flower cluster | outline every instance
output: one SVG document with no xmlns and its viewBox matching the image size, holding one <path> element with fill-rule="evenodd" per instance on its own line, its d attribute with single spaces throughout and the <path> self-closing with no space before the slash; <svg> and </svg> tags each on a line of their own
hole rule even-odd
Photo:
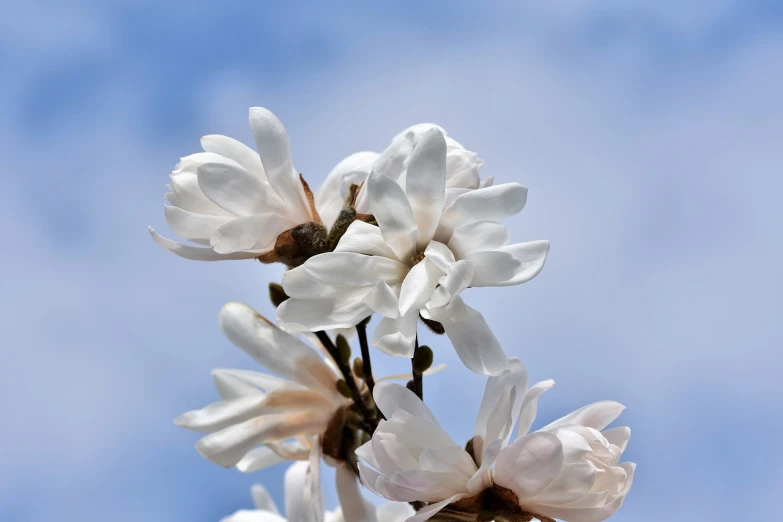
<svg viewBox="0 0 783 522">
<path fill-rule="evenodd" d="M 601 522 L 618 510 L 631 486 L 635 464 L 620 461 L 630 437 L 628 427 L 607 428 L 625 407 L 610 401 L 593 403 L 533 432 L 539 395 L 554 385 L 551 379 L 529 386 L 527 372 L 520 360 L 507 357 L 484 317 L 462 299 L 462 292 L 473 287 L 502 287 L 523 284 L 540 274 L 550 247 L 548 241 L 513 243 L 503 221 L 519 213 L 526 203 L 527 189 L 515 182 L 494 184 L 492 177 L 482 178 L 483 161 L 435 124 L 417 124 L 396 135 L 383 153 L 357 152 L 338 162 L 315 193 L 293 165 L 288 135 L 280 120 L 266 108 L 251 108 L 249 121 L 258 152 L 229 137 L 216 135 L 202 137 L 202 151 L 182 158 L 172 173 L 164 213 L 170 229 L 194 245 L 172 242 L 149 229 L 156 244 L 183 258 L 208 261 L 250 259 L 287 266 L 281 283 L 269 283 L 278 326 L 241 303 L 226 303 L 218 319 L 225 336 L 270 373 L 216 368 L 212 373 L 221 400 L 177 417 L 176 425 L 205 434 L 195 447 L 207 460 L 248 473 L 287 461 L 294 461 L 285 476 L 285 516 L 292 521 L 360 522 L 371 521 L 477 520 Z M 443 367 L 433 367 L 433 350 L 419 343 L 419 323 L 436 334 L 445 334 L 466 368 L 488 378 L 472 439 L 460 444 L 445 432 L 424 401 L 423 377 Z M 252 487 L 255 510 L 239 510 L 223 522 L 286 521 L 262 485 Z M 411 360 L 411 373 L 375 378 L 370 349 Z M 341 505 L 336 511 L 324 511 L 320 490 L 320 461 L 336 467 L 336 486 Z M 392 502 L 374 508 L 361 494 L 358 479 L 370 491 Z M 359 353 L 354 358 L 347 334 L 358 337 Z M 367 327 L 375 315 L 380 319 L 370 335 Z"/>
</svg>

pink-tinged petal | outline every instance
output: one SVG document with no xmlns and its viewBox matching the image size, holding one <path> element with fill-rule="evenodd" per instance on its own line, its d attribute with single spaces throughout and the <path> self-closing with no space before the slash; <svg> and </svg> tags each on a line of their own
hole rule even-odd
<svg viewBox="0 0 783 522">
<path fill-rule="evenodd" d="M 232 343 L 243 350 L 260 364 L 278 375 L 299 383 L 311 389 L 321 391 L 327 398 L 334 394 L 335 375 L 326 365 L 316 351 L 289 334 L 282 331 L 249 307 L 240 303 L 232 302 L 224 305 L 219 315 L 219 324 L 224 333 Z"/>
<path fill-rule="evenodd" d="M 443 134 L 437 129 L 431 129 L 424 134 L 412 152 L 407 168 L 406 179 L 406 194 L 417 225 L 417 249 L 420 251 L 426 248 L 438 225 L 443 208 L 445 194 L 446 172 L 446 144 Z"/>
<path fill-rule="evenodd" d="M 264 108 L 252 107 L 249 111 L 249 120 L 263 167 L 270 184 L 288 209 L 290 218 L 298 224 L 306 222 L 311 220 L 307 199 L 298 174 L 294 168 L 290 153 L 289 137 L 281 121 L 270 111 Z"/>
<path fill-rule="evenodd" d="M 244 169 L 256 176 L 263 181 L 267 181 L 267 179 L 258 153 L 246 145 L 235 139 L 225 136 L 216 134 L 203 136 L 200 141 L 203 149 L 208 152 L 214 153 L 230 159 L 241 165 Z"/>
<path fill-rule="evenodd" d="M 354 291 L 348 291 L 339 297 L 308 300 L 302 299 L 288 299 L 278 307 L 276 312 L 278 321 L 294 331 L 314 331 L 331 330 L 341 328 L 351 328 L 367 317 L 374 311 L 362 301 L 368 290 L 367 288 L 360 288 Z"/>
<path fill-rule="evenodd" d="M 418 320 L 418 311 L 411 311 L 406 316 L 400 315 L 395 318 L 385 317 L 377 326 L 370 341 L 373 346 L 390 355 L 401 356 L 409 358 L 413 356 L 415 345 L 416 332 Z"/>
<path fill-rule="evenodd" d="M 499 249 L 507 244 L 509 239 L 509 233 L 505 226 L 493 221 L 484 220 L 467 223 L 460 226 L 455 229 L 449 241 L 448 246 L 457 259 L 463 259 L 469 254 L 474 252 L 491 251 Z"/>
<path fill-rule="evenodd" d="M 337 164 L 327 176 L 322 184 L 315 197 L 315 204 L 324 225 L 330 229 L 343 207 L 351 184 L 363 185 L 378 155 L 374 152 L 357 152 L 345 158 Z"/>
<path fill-rule="evenodd" d="M 525 506 L 525 501 L 542 491 L 555 479 L 563 467 L 564 459 L 561 442 L 553 434 L 542 432 L 537 432 L 518 439 L 504 448 L 497 457 L 495 471 L 495 483 L 511 490 L 519 497 L 520 505 Z"/>
<path fill-rule="evenodd" d="M 554 380 L 550 379 L 536 383 L 530 388 L 525 395 L 521 406 L 518 421 L 518 437 L 524 436 L 530 429 L 537 413 L 537 405 L 539 396 L 544 392 L 552 388 L 555 384 Z"/>
<path fill-rule="evenodd" d="M 466 305 L 460 296 L 455 296 L 447 306 L 432 310 L 429 314 L 431 318 L 442 323 L 445 331 L 463 364 L 470 370 L 483 375 L 495 375 L 508 367 L 508 360 L 502 348 L 481 314 L 474 309 Z"/>
<path fill-rule="evenodd" d="M 602 430 L 619 416 L 625 408 L 625 406 L 615 401 L 599 401 L 583 407 L 545 426 L 542 430 L 550 431 L 556 428 L 569 425 L 579 425 L 598 430 Z"/>
<path fill-rule="evenodd" d="M 358 486 L 357 479 L 355 475 L 348 466 L 348 464 L 337 466 L 335 480 L 338 497 L 342 508 L 343 517 L 345 522 L 371 522 L 375 520 L 375 507 L 364 498 Z"/>
<path fill-rule="evenodd" d="M 469 261 L 475 265 L 474 276 L 470 286 L 474 287 L 493 286 L 504 283 L 514 277 L 518 272 L 521 266 L 521 262 L 512 255 L 508 253 L 497 251 L 485 251 L 481 252 L 474 252 L 466 256 L 465 260 Z"/>
<path fill-rule="evenodd" d="M 210 433 L 247 420 L 272 410 L 263 404 L 263 395 L 253 395 L 212 403 L 201 409 L 188 411 L 175 419 L 174 423 L 179 427 L 195 431 Z"/>
<path fill-rule="evenodd" d="M 278 236 L 283 232 L 295 226 L 293 222 L 274 214 L 260 214 L 252 216 L 238 218 L 228 222 L 216 230 L 210 239 L 210 244 L 216 252 L 226 254 L 241 251 L 253 251 L 260 254 L 271 251 L 274 246 Z"/>
<path fill-rule="evenodd" d="M 436 239 L 447 242 L 455 228 L 468 222 L 483 220 L 501 221 L 517 214 L 523 209 L 526 202 L 527 189 L 517 183 L 509 183 L 473 190 L 460 195 L 445 209 L 440 221 L 440 225 L 435 235 Z"/>
<path fill-rule="evenodd" d="M 550 246 L 549 241 L 545 240 L 509 245 L 501 248 L 500 251 L 508 253 L 514 256 L 521 263 L 512 277 L 505 281 L 499 283 L 495 283 L 494 286 L 507 286 L 521 284 L 530 280 L 537 276 L 543 268 Z"/>
<path fill-rule="evenodd" d="M 377 385 L 374 390 L 373 397 L 377 405 L 381 411 L 387 418 L 391 418 L 397 409 L 401 410 L 415 417 L 423 419 L 436 426 L 440 426 L 435 417 L 426 405 L 418 396 L 405 387 L 395 383 L 383 383 Z"/>
<path fill-rule="evenodd" d="M 197 172 L 199 186 L 205 196 L 217 205 L 227 211 L 238 216 L 249 216 L 265 213 L 272 213 L 284 217 L 288 217 L 288 211 L 283 203 L 268 183 L 264 181 L 258 176 L 249 172 L 243 168 L 220 163 L 208 163 L 198 167 Z"/>
<path fill-rule="evenodd" d="M 164 206 L 164 213 L 168 226 L 179 236 L 195 243 L 206 245 L 210 244 L 209 240 L 212 235 L 224 225 L 233 221 L 234 217 L 199 214 L 192 212 L 173 206 Z"/>
<path fill-rule="evenodd" d="M 417 230 L 417 224 L 409 202 L 402 188 L 394 181 L 387 176 L 375 170 L 370 175 L 368 182 L 368 193 L 370 208 L 380 228 L 382 236 L 389 247 L 394 251 L 396 256 L 400 261 L 407 262 L 412 258 L 415 253 Z"/>
<path fill-rule="evenodd" d="M 385 243 L 379 227 L 357 220 L 350 225 L 336 247 L 334 252 L 352 252 L 362 254 L 378 256 L 396 260 L 397 257 L 393 250 Z"/>
<path fill-rule="evenodd" d="M 445 274 L 431 260 L 425 257 L 424 259 L 408 271 L 402 283 L 399 298 L 399 306 L 400 314 L 404 316 L 414 311 L 417 313 L 420 308 L 430 300 L 439 282 L 439 279 Z"/>
<path fill-rule="evenodd" d="M 236 465 L 237 470 L 244 473 L 253 472 L 273 466 L 283 462 L 286 460 L 275 453 L 272 449 L 267 446 L 263 446 L 250 450 Z"/>
<path fill-rule="evenodd" d="M 217 261 L 228 260 L 251 259 L 259 255 L 251 252 L 237 252 L 230 254 L 219 254 L 209 247 L 196 247 L 182 244 L 160 236 L 152 227 L 149 227 L 149 231 L 153 239 L 159 246 L 172 253 L 182 258 L 200 261 Z"/>
</svg>

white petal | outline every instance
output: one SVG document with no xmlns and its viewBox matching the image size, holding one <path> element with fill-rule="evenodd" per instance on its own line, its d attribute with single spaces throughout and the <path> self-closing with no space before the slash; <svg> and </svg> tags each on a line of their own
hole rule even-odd
<svg viewBox="0 0 783 522">
<path fill-rule="evenodd" d="M 447 498 L 439 502 L 430 504 L 420 509 L 416 514 L 408 519 L 407 522 L 424 522 L 432 517 L 449 504 L 467 496 L 464 494 L 459 494 Z"/>
<path fill-rule="evenodd" d="M 453 345 L 458 355 L 467 368 L 479 374 L 488 375 L 496 374 L 508 367 L 508 359 L 504 353 L 502 348 L 481 314 L 464 303 L 460 296 L 455 296 L 448 306 L 429 311 L 431 318 L 442 323 L 446 333 Z"/>
<path fill-rule="evenodd" d="M 409 202 L 402 188 L 395 181 L 375 170 L 370 176 L 368 182 L 368 197 L 371 211 L 379 225 L 384 240 L 395 253 L 397 258 L 401 261 L 406 262 L 412 258 L 415 251 L 417 232 L 417 225 Z"/>
<path fill-rule="evenodd" d="M 370 255 L 380 256 L 396 260 L 397 257 L 393 250 L 385 243 L 379 227 L 358 220 L 351 223 L 335 249 L 335 252 L 351 252 Z"/>
<path fill-rule="evenodd" d="M 330 284 L 346 284 L 354 286 L 371 286 L 376 284 L 379 280 L 383 280 L 390 284 L 398 284 L 404 277 L 408 270 L 405 265 L 395 260 L 383 257 L 366 255 L 348 252 L 329 252 L 312 257 L 303 265 L 308 273 L 320 281 Z"/>
<path fill-rule="evenodd" d="M 258 153 L 246 145 L 230 137 L 215 134 L 203 136 L 201 140 L 202 147 L 205 151 L 215 153 L 230 159 L 241 165 L 244 169 L 258 177 L 263 181 L 267 180 L 260 158 Z"/>
<path fill-rule="evenodd" d="M 218 254 L 210 247 L 205 248 L 186 245 L 170 240 L 159 235 L 152 227 L 148 227 L 153 240 L 160 246 L 166 250 L 180 257 L 187 259 L 203 261 L 213 261 L 228 260 L 249 259 L 256 258 L 258 254 L 250 252 L 237 252 L 230 254 Z"/>
<path fill-rule="evenodd" d="M 415 511 L 410 504 L 401 502 L 388 502 L 377 507 L 377 518 L 378 522 L 405 522 L 410 517 L 414 515 Z"/>
<path fill-rule="evenodd" d="M 263 395 L 252 395 L 210 404 L 199 410 L 191 410 L 181 415 L 174 421 L 177 426 L 187 429 L 203 432 L 213 432 L 257 416 L 269 410 L 263 403 Z"/>
<path fill-rule="evenodd" d="M 528 378 L 526 369 L 519 359 L 513 358 L 509 360 L 509 367 L 498 374 L 487 379 L 481 405 L 474 427 L 474 435 L 486 440 L 487 426 L 491 413 L 500 400 L 504 393 L 513 389 L 517 389 L 519 394 L 523 394 L 527 387 Z M 482 451 L 481 446 L 477 447 L 474 441 L 474 450 L 478 457 Z M 509 408 L 513 408 L 513 403 L 509 403 Z M 511 416 L 511 411 L 509 411 L 509 419 Z"/>
<path fill-rule="evenodd" d="M 435 237 L 442 241 L 448 241 L 454 229 L 461 225 L 472 221 L 485 220 L 499 221 L 518 214 L 523 208 L 526 202 L 527 189 L 517 183 L 509 183 L 479 189 L 467 192 L 458 196 L 450 206 L 445 209 L 441 218 L 439 227 Z"/>
<path fill-rule="evenodd" d="M 205 196 L 217 205 L 229 212 L 238 216 L 250 216 L 263 213 L 273 213 L 286 218 L 288 213 L 286 208 L 272 188 L 258 176 L 249 172 L 243 168 L 220 163 L 208 163 L 198 167 L 197 172 L 199 186 Z"/>
<path fill-rule="evenodd" d="M 484 449 L 481 461 L 481 466 L 465 485 L 471 494 L 477 494 L 486 489 L 492 485 L 492 473 L 491 468 L 494 464 L 503 446 L 503 441 L 499 440 L 494 440 Z"/>
<path fill-rule="evenodd" d="M 292 162 L 288 135 L 281 121 L 270 111 L 264 108 L 252 107 L 249 111 L 249 120 L 263 167 L 268 179 L 269 183 L 289 210 L 289 215 L 297 224 L 306 222 L 311 220 L 307 200 L 301 182 Z"/>
<path fill-rule="evenodd" d="M 455 296 L 468 287 L 473 279 L 474 271 L 474 266 L 472 262 L 461 260 L 450 265 L 448 274 L 439 280 L 440 284 L 435 290 L 429 303 L 426 305 L 428 309 L 436 308 L 447 305 L 451 300 Z"/>
<path fill-rule="evenodd" d="M 288 522 L 278 514 L 259 510 L 239 510 L 227 517 L 222 518 L 219 522 Z"/>
<path fill-rule="evenodd" d="M 286 460 L 278 455 L 270 448 L 266 446 L 262 446 L 250 450 L 236 465 L 237 470 L 244 473 L 248 473 L 253 472 L 270 467 L 283 462 Z"/>
<path fill-rule="evenodd" d="M 312 479 L 308 476 L 311 474 L 311 467 L 309 462 L 296 462 L 286 472 L 284 480 L 285 494 L 285 509 L 287 518 L 291 521 L 314 522 L 318 521 L 323 515 L 323 513 L 316 513 L 316 507 L 310 498 L 313 493 Z"/>
<path fill-rule="evenodd" d="M 309 300 L 292 298 L 287 300 L 277 308 L 276 315 L 279 322 L 294 331 L 319 331 L 343 328 L 351 328 L 367 317 L 374 311 L 362 301 L 369 288 L 361 287 L 353 291 L 348 291 L 335 297 Z"/>
<path fill-rule="evenodd" d="M 254 395 L 263 396 L 265 392 L 271 392 L 286 389 L 307 389 L 299 384 L 266 374 L 248 370 L 226 369 L 216 369 L 211 371 L 216 386 L 222 399 L 227 400 L 249 395 Z"/>
<path fill-rule="evenodd" d="M 463 224 L 455 229 L 449 241 L 448 246 L 457 259 L 463 259 L 469 254 L 473 252 L 488 251 L 499 249 L 507 244 L 509 239 L 509 233 L 506 227 L 494 221 L 482 220 Z"/>
<path fill-rule="evenodd" d="M 346 463 L 337 467 L 335 480 L 337 492 L 345 522 L 375 522 L 376 518 L 375 513 L 375 507 L 366 500 L 362 495 L 358 486 L 356 477 Z"/>
<path fill-rule="evenodd" d="M 497 251 L 484 251 L 482 252 L 474 252 L 467 255 L 465 259 L 473 263 L 475 267 L 473 279 L 471 283 L 471 287 L 493 286 L 507 281 L 514 277 L 519 271 L 522 263 L 512 255 L 508 253 Z"/>
<path fill-rule="evenodd" d="M 552 388 L 555 383 L 553 379 L 542 381 L 537 383 L 528 390 L 521 405 L 518 422 L 518 437 L 524 436 L 530 429 L 537 413 L 537 402 L 540 394 Z"/>
<path fill-rule="evenodd" d="M 225 216 L 215 216 L 195 213 L 173 206 L 167 206 L 164 206 L 164 213 L 168 226 L 179 236 L 196 243 L 207 245 L 209 244 L 209 239 L 219 228 L 232 221 L 236 218 Z"/>
<path fill-rule="evenodd" d="M 541 429 L 548 431 L 562 426 L 573 425 L 579 425 L 598 430 L 602 430 L 619 416 L 626 407 L 616 401 L 599 401 L 583 407 L 549 424 Z"/>
<path fill-rule="evenodd" d="M 364 297 L 361 301 L 374 311 L 379 313 L 386 317 L 396 319 L 399 315 L 399 302 L 397 293 L 383 280 L 379 280 L 373 287 Z"/>
<path fill-rule="evenodd" d="M 315 390 L 320 390 L 328 397 L 334 393 L 335 375 L 325 364 L 317 352 L 294 337 L 282 331 L 247 306 L 236 302 L 225 304 L 219 315 L 220 327 L 231 342 L 243 350 L 261 365 L 282 376 Z"/>
<path fill-rule="evenodd" d="M 608 442 L 617 446 L 621 452 L 624 452 L 630 439 L 631 433 L 630 428 L 622 426 L 624 427 L 618 427 L 603 431 L 602 435 L 606 438 Z"/>
<path fill-rule="evenodd" d="M 415 346 L 415 342 L 418 319 L 418 311 L 412 311 L 404 316 L 400 315 L 396 318 L 384 317 L 375 330 L 371 339 L 371 344 L 389 355 L 401 356 L 409 358 L 413 356 Z"/>
<path fill-rule="evenodd" d="M 274 246 L 278 236 L 284 231 L 296 226 L 293 222 L 274 214 L 259 214 L 253 216 L 238 218 L 231 221 L 220 227 L 210 238 L 210 243 L 215 252 L 227 254 L 239 251 L 252 251 L 262 253 L 270 251 Z"/>
<path fill-rule="evenodd" d="M 399 306 L 400 314 L 406 315 L 412 312 L 417 312 L 426 303 L 430 300 L 438 284 L 439 280 L 444 274 L 431 260 L 425 257 L 422 261 L 409 270 L 402 283 L 399 298 Z"/>
<path fill-rule="evenodd" d="M 555 436 L 544 432 L 537 432 L 518 439 L 504 448 L 496 459 L 495 478 L 495 483 L 511 490 L 519 497 L 520 503 L 523 507 L 526 499 L 532 497 L 545 488 L 554 480 L 562 468 L 564 460 L 561 443 Z"/>
<path fill-rule="evenodd" d="M 198 177 L 195 171 L 198 165 L 194 165 L 193 171 L 183 171 L 175 172 L 170 175 L 171 184 L 170 185 L 172 192 L 166 195 L 166 199 L 173 205 L 194 213 L 201 214 L 233 217 L 233 214 L 221 208 L 205 196 L 198 184 Z"/>
<path fill-rule="evenodd" d="M 585 461 L 581 461 L 565 465 L 555 480 L 544 490 L 534 497 L 534 502 L 539 503 L 553 505 L 561 505 L 576 501 L 588 494 L 596 479 L 596 468 L 589 462 Z"/>
<path fill-rule="evenodd" d="M 257 509 L 279 514 L 279 511 L 276 504 L 267 490 L 262 485 L 254 484 L 251 488 L 251 496 Z"/>
<path fill-rule="evenodd" d="M 327 176 L 322 184 L 315 197 L 316 206 L 324 225 L 329 229 L 343 208 L 348 188 L 352 183 L 360 185 L 364 183 L 378 155 L 374 152 L 357 152 L 345 158 L 337 164 Z"/>
<path fill-rule="evenodd" d="M 455 261 L 454 255 L 446 245 L 437 241 L 431 241 L 424 252 L 425 256 L 433 262 L 445 273 L 449 272 L 450 267 Z"/>
<path fill-rule="evenodd" d="M 405 387 L 395 383 L 384 383 L 376 385 L 373 393 L 373 397 L 378 407 L 387 418 L 391 418 L 394 413 L 397 409 L 401 410 L 411 415 L 428 421 L 436 426 L 440 426 L 435 417 L 422 400 L 415 394 Z"/>
<path fill-rule="evenodd" d="M 549 249 L 549 241 L 543 240 L 509 245 L 502 248 L 500 250 L 511 254 L 521 262 L 521 263 L 513 277 L 505 281 L 494 286 L 505 286 L 521 284 L 530 280 L 540 273 L 544 265 Z"/>
<path fill-rule="evenodd" d="M 406 192 L 417 226 L 417 249 L 420 251 L 426 248 L 436 229 L 442 212 L 445 194 L 446 170 L 446 144 L 443 134 L 437 129 L 431 129 L 424 134 L 412 153 L 408 164 L 406 176 Z"/>
</svg>

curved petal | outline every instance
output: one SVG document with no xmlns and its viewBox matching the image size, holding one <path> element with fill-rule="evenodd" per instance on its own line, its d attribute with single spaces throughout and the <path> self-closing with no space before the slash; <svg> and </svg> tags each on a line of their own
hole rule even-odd
<svg viewBox="0 0 783 522">
<path fill-rule="evenodd" d="M 267 179 L 258 153 L 246 145 L 235 139 L 221 135 L 216 134 L 203 136 L 200 141 L 203 149 L 207 152 L 215 153 L 232 160 L 239 164 L 246 170 L 256 176 L 263 181 L 267 181 Z"/>
<path fill-rule="evenodd" d="M 473 221 L 486 220 L 499 221 L 518 214 L 525 206 L 528 189 L 517 183 L 508 183 L 479 189 L 467 192 L 456 197 L 453 203 L 445 209 L 435 236 L 439 240 L 447 242 L 455 228 L 463 224 Z"/>
<path fill-rule="evenodd" d="M 250 473 L 276 465 L 286 460 L 280 456 L 267 446 L 262 446 L 250 450 L 236 465 L 237 470 L 244 473 Z M 260 507 L 258 509 L 266 509 Z M 277 511 L 275 506 L 275 512 Z"/>
<path fill-rule="evenodd" d="M 395 383 L 381 383 L 375 386 L 373 397 L 378 407 L 386 418 L 391 418 L 397 409 L 401 410 L 414 417 L 423 419 L 428 421 L 436 426 L 440 426 L 437 420 L 425 403 L 414 393 L 405 387 Z"/>
<path fill-rule="evenodd" d="M 510 245 L 501 248 L 500 251 L 509 253 L 521 262 L 514 275 L 509 279 L 501 283 L 497 283 L 493 286 L 507 286 L 521 284 L 530 280 L 537 276 L 543 268 L 550 246 L 549 241 L 545 240 L 539 240 L 530 242 Z"/>
<path fill-rule="evenodd" d="M 298 224 L 306 222 L 311 220 L 308 202 L 298 175 L 293 166 L 290 151 L 289 137 L 281 121 L 270 110 L 260 107 L 252 107 L 249 111 L 249 123 L 254 136 L 262 164 L 270 184 L 288 209 L 291 219 Z"/>
<path fill-rule="evenodd" d="M 429 314 L 431 318 L 442 323 L 446 333 L 453 345 L 459 357 L 468 369 L 480 374 L 487 375 L 497 374 L 508 367 L 508 359 L 504 353 L 502 348 L 481 314 L 477 311 L 466 305 L 460 296 L 454 296 L 449 305 L 437 309 L 431 310 Z"/>
<path fill-rule="evenodd" d="M 384 317 L 376 328 L 370 341 L 371 345 L 390 355 L 401 356 L 409 358 L 413 356 L 415 345 L 416 331 L 418 320 L 418 311 L 411 311 L 406 316 L 400 315 L 396 318 Z"/>
<path fill-rule="evenodd" d="M 197 166 L 194 166 L 192 171 L 176 171 L 170 175 L 171 182 L 170 187 L 172 192 L 166 195 L 166 199 L 173 205 L 182 209 L 199 214 L 234 217 L 232 213 L 221 208 L 208 198 L 204 194 L 198 184 L 198 177 L 195 170 Z"/>
<path fill-rule="evenodd" d="M 235 302 L 230 302 L 223 307 L 219 315 L 219 324 L 227 338 L 235 345 L 243 350 L 257 362 L 277 374 L 310 388 L 322 391 L 326 397 L 334 396 L 336 377 L 316 351 L 303 343 L 295 337 L 280 330 L 248 306 Z"/>
<path fill-rule="evenodd" d="M 356 477 L 346 463 L 337 467 L 335 480 L 337 492 L 345 522 L 376 522 L 375 507 L 364 498 L 358 486 Z"/>
<path fill-rule="evenodd" d="M 509 233 L 506 227 L 499 223 L 487 220 L 481 220 L 464 224 L 454 229 L 454 231 L 448 244 L 449 249 L 454 253 L 455 258 L 460 259 L 464 259 L 469 253 L 484 251 L 490 251 L 499 249 L 507 244 L 509 240 Z"/>
<path fill-rule="evenodd" d="M 541 429 L 541 431 L 555 429 L 559 427 L 570 425 L 579 425 L 598 430 L 602 430 L 619 416 L 625 408 L 625 406 L 615 401 L 599 401 L 583 407 L 553 422 Z"/>
<path fill-rule="evenodd" d="M 404 522 L 416 513 L 410 504 L 401 502 L 389 502 L 377 507 L 377 518 L 378 522 Z"/>
<path fill-rule="evenodd" d="M 523 395 L 527 388 L 528 378 L 526 369 L 518 358 L 509 359 L 509 367 L 498 374 L 487 379 L 481 405 L 476 420 L 474 427 L 474 435 L 486 440 L 487 425 L 493 410 L 500 400 L 502 395 L 508 390 L 516 389 L 516 395 Z M 474 450 L 479 458 L 482 448 L 476 446 L 476 441 L 474 441 Z M 509 406 L 510 408 L 514 405 L 510 402 Z"/>
<path fill-rule="evenodd" d="M 445 196 L 446 172 L 446 144 L 443 134 L 435 127 L 426 132 L 413 150 L 407 167 L 406 180 L 406 194 L 417 225 L 417 250 L 422 251 L 432 238 L 440 220 Z"/>
<path fill-rule="evenodd" d="M 238 218 L 230 221 L 216 230 L 210 239 L 210 244 L 216 252 L 226 254 L 241 251 L 253 251 L 259 253 L 265 253 L 273 249 L 278 236 L 283 232 L 295 226 L 293 222 L 274 214 L 260 214 L 252 216 Z"/>
<path fill-rule="evenodd" d="M 276 504 L 267 490 L 262 485 L 254 484 L 251 488 L 251 494 L 254 504 L 257 509 L 279 514 L 279 511 Z"/>
<path fill-rule="evenodd" d="M 554 435 L 543 432 L 536 432 L 518 439 L 504 448 L 497 457 L 495 471 L 495 483 L 512 491 L 519 497 L 520 505 L 525 506 L 526 499 L 531 498 L 549 485 L 557 476 L 563 466 L 564 460 L 561 442 Z"/>
<path fill-rule="evenodd" d="M 368 316 L 374 311 L 362 301 L 369 289 L 365 287 L 361 287 L 356 290 L 346 292 L 336 297 L 317 299 L 288 299 L 278 307 L 276 312 L 278 320 L 288 328 L 298 331 L 319 331 L 353 327 Z"/>
<path fill-rule="evenodd" d="M 253 395 L 212 403 L 201 409 L 188 411 L 175 419 L 174 423 L 178 426 L 183 428 L 207 433 L 220 430 L 227 427 L 248 420 L 270 410 L 263 403 L 263 395 Z"/>
<path fill-rule="evenodd" d="M 224 225 L 235 220 L 237 218 L 226 216 L 218 216 L 199 214 L 181 209 L 177 207 L 168 205 L 164 207 L 164 215 L 167 223 L 171 230 L 179 236 L 195 243 L 209 245 L 209 241 L 211 236 Z"/>
<path fill-rule="evenodd" d="M 393 319 L 399 317 L 399 301 L 397 293 L 383 280 L 379 280 L 373 287 L 364 297 L 362 301 L 374 311 L 382 315 Z"/>
<path fill-rule="evenodd" d="M 475 266 L 470 261 L 460 260 L 450 265 L 446 276 L 441 278 L 438 286 L 433 293 L 431 299 L 426 305 L 427 309 L 432 309 L 447 305 L 451 300 L 455 296 L 468 287 L 473 279 Z"/>
<path fill-rule="evenodd" d="M 422 306 L 430 300 L 439 282 L 439 279 L 445 274 L 427 257 L 410 269 L 402 283 L 399 298 L 399 310 L 401 315 L 407 315 L 415 310 L 416 314 Z"/>
<path fill-rule="evenodd" d="M 552 388 L 555 384 L 554 380 L 550 379 L 537 383 L 528 390 L 524 398 L 520 408 L 518 423 L 518 437 L 524 436 L 530 429 L 537 413 L 537 405 L 538 397 L 544 392 Z"/>
<path fill-rule="evenodd" d="M 258 176 L 249 172 L 243 168 L 221 163 L 206 163 L 197 168 L 198 185 L 206 197 L 220 207 L 238 216 L 249 216 L 265 213 L 273 213 L 287 218 L 288 212 L 283 203 L 268 183 L 264 181 Z"/>
<path fill-rule="evenodd" d="M 303 266 L 307 272 L 318 280 L 328 284 L 359 286 L 368 286 L 375 285 L 379 280 L 383 280 L 392 285 L 401 282 L 408 270 L 406 266 L 398 261 L 378 256 L 373 256 L 347 252 L 330 252 L 310 257 Z"/>
<path fill-rule="evenodd" d="M 412 258 L 415 251 L 417 232 L 417 224 L 409 202 L 402 188 L 394 181 L 387 176 L 377 171 L 370 173 L 368 184 L 368 197 L 371 211 L 379 225 L 383 237 L 388 246 L 395 252 L 397 259 L 406 262 Z"/>
<path fill-rule="evenodd" d="M 324 225 L 330 229 L 343 207 L 350 185 L 355 183 L 360 185 L 364 183 L 378 155 L 374 152 L 363 151 L 352 154 L 339 162 L 329 173 L 322 184 L 315 197 L 315 204 Z"/>
<path fill-rule="evenodd" d="M 334 251 L 337 252 L 351 252 L 369 255 L 381 256 L 391 259 L 397 260 L 396 254 L 385 242 L 381 233 L 381 229 L 377 226 L 356 220 L 348 228 L 338 243 Z"/>
<path fill-rule="evenodd" d="M 495 251 L 484 251 L 480 252 L 474 252 L 466 256 L 465 260 L 469 261 L 474 264 L 474 275 L 470 285 L 473 287 L 492 286 L 509 280 L 515 276 L 519 271 L 521 266 L 521 262 L 511 254 L 505 252 Z"/>
<path fill-rule="evenodd" d="M 418 510 L 416 514 L 408 519 L 407 522 L 423 522 L 433 517 L 441 510 L 449 504 L 467 496 L 466 494 L 457 494 L 438 502 L 432 503 Z"/>
<path fill-rule="evenodd" d="M 237 252 L 230 254 L 219 254 L 210 247 L 196 247 L 182 244 L 160 236 L 152 227 L 148 227 L 150 233 L 153 239 L 159 246 L 172 253 L 182 258 L 201 261 L 214 261 L 229 260 L 252 259 L 258 256 L 258 253 L 246 252 Z"/>
<path fill-rule="evenodd" d="M 285 495 L 285 508 L 287 518 L 292 521 L 313 522 L 319 522 L 323 516 L 323 512 L 318 513 L 319 502 L 311 497 L 320 495 L 320 485 L 315 484 L 312 476 L 313 472 L 310 462 L 296 462 L 286 471 L 284 479 Z"/>
</svg>

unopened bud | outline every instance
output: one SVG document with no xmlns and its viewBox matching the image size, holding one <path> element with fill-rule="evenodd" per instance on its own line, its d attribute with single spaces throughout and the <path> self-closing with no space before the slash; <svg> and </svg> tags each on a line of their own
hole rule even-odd
<svg viewBox="0 0 783 522">
<path fill-rule="evenodd" d="M 342 334 L 336 336 L 336 345 L 338 352 L 340 358 L 343 363 L 348 364 L 350 361 L 351 353 L 351 349 L 349 344 L 347 340 Z"/>
<path fill-rule="evenodd" d="M 354 359 L 352 369 L 354 374 L 360 378 L 364 378 L 365 377 L 364 373 L 363 360 L 358 357 Z"/>
<path fill-rule="evenodd" d="M 418 347 L 415 352 L 412 365 L 415 372 L 422 373 L 431 367 L 433 360 L 433 352 L 428 346 L 424 345 Z"/>
<path fill-rule="evenodd" d="M 281 284 L 275 283 L 269 283 L 269 296 L 271 301 L 275 307 L 279 307 L 283 302 L 290 298 L 285 292 Z"/>
<path fill-rule="evenodd" d="M 429 319 L 425 319 L 424 317 L 420 316 L 420 318 L 427 328 L 435 334 L 442 335 L 446 332 L 444 326 L 440 322 Z"/>
<path fill-rule="evenodd" d="M 415 393 L 416 393 L 416 388 L 414 383 L 413 380 L 409 380 L 406 384 L 406 388 Z"/>
<path fill-rule="evenodd" d="M 350 389 L 345 381 L 346 380 L 341 379 L 337 381 L 336 385 L 337 389 L 340 393 L 342 395 L 347 398 L 352 398 L 352 395 Z"/>
</svg>

